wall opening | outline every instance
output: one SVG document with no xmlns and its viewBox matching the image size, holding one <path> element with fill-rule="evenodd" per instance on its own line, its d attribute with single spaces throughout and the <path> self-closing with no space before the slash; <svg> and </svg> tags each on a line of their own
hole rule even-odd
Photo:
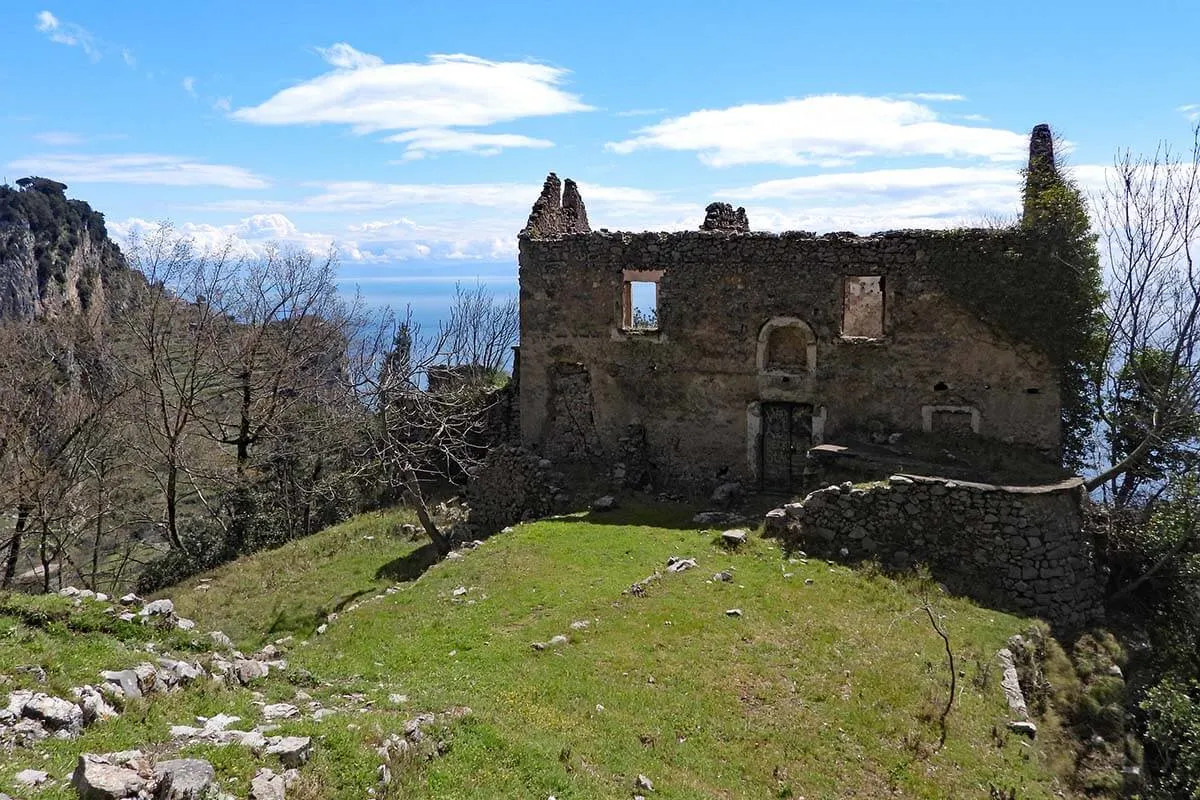
<svg viewBox="0 0 1200 800">
<path fill-rule="evenodd" d="M 978 434 L 980 430 L 981 415 L 978 409 L 971 406 L 927 405 L 922 407 L 923 428 L 925 432 L 947 435 L 965 435 Z"/>
<path fill-rule="evenodd" d="M 884 335 L 884 301 L 882 276 L 847 276 L 844 281 L 843 292 L 843 305 L 842 336 L 847 337 L 880 338 Z"/>
<path fill-rule="evenodd" d="M 812 373 L 816 367 L 816 337 L 810 326 L 800 319 L 793 317 L 778 317 L 767 321 L 759 331 L 757 350 L 757 367 L 760 373 L 788 376 L 801 376 Z"/>
<path fill-rule="evenodd" d="M 622 299 L 622 328 L 626 330 L 643 331 L 655 331 L 659 329 L 659 281 L 662 275 L 662 271 L 632 271 L 626 270 L 624 276 Z"/>
<path fill-rule="evenodd" d="M 766 370 L 790 373 L 805 372 L 808 368 L 808 347 L 812 342 L 807 328 L 792 325 L 775 328 L 771 331 L 768 338 L 766 358 L 764 366 Z"/>
</svg>

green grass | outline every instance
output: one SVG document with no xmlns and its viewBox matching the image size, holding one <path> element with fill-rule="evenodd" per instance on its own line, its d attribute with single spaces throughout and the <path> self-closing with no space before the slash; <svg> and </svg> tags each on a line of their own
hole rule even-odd
<svg viewBox="0 0 1200 800">
<path fill-rule="evenodd" d="M 350 706 L 346 712 L 319 722 L 290 722 L 281 730 L 316 736 L 314 759 L 305 769 L 313 796 L 359 798 L 377 786 L 375 744 L 416 713 L 467 704 L 474 714 L 451 728 L 445 756 L 400 770 L 397 787 L 379 797 L 482 798 L 631 798 L 637 774 L 649 776 L 657 798 L 723 798 L 988 797 L 989 786 L 1019 787 L 1022 800 L 1060 796 L 1047 737 L 1031 744 L 1010 735 L 994 655 L 1008 636 L 1029 626 L 1027 621 L 940 595 L 935 598 L 961 670 L 945 748 L 937 751 L 937 715 L 950 687 L 942 644 L 922 613 L 920 587 L 814 560 L 803 563 L 756 536 L 738 553 L 726 553 L 708 533 L 682 527 L 689 510 L 655 508 L 622 512 L 621 516 L 546 520 L 494 538 L 464 558 L 438 564 L 419 576 L 424 550 L 386 533 L 402 516 L 370 515 L 211 572 L 207 591 L 194 579 L 171 593 L 180 613 L 249 647 L 286 635 L 296 635 L 288 672 L 258 687 L 267 702 L 292 698 L 300 688 L 328 706 Z M 167 742 L 168 725 L 225 709 L 256 721 L 251 692 L 208 688 L 164 697 L 89 730 L 81 741 L 47 745 L 48 760 L 27 751 L 0 767 L 0 790 L 25 765 L 66 774 L 76 753 Z M 0 623 L 0 670 L 49 658 L 47 649 L 31 646 Z M 256 761 L 238 748 L 203 750 L 243 793 Z M 660 569 L 671 555 L 697 558 L 699 568 L 659 578 L 642 598 L 623 594 L 630 584 Z M 537 653 L 529 645 L 566 633 L 569 644 Z M 122 655 L 121 647 L 96 644 L 86 658 Z M 326 614 L 343 609 L 324 636 L 311 633 Z M 734 572 L 730 583 L 711 580 L 723 568 Z M 400 707 L 387 701 L 395 693 L 408 695 Z M 587 629 L 571 630 L 576 620 L 590 620 Z M 57 788 L 40 797 L 71 797 Z"/>
</svg>

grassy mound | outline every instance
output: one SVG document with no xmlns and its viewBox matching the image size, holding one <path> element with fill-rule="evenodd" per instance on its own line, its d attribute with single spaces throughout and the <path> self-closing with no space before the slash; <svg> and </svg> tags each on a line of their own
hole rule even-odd
<svg viewBox="0 0 1200 800">
<path fill-rule="evenodd" d="M 632 798 L 639 774 L 653 781 L 653 797 L 988 797 L 991 790 L 1019 787 L 1021 799 L 1062 796 L 1052 771 L 1054 735 L 1031 742 L 1010 734 L 994 653 L 1030 622 L 932 592 L 931 602 L 950 638 L 960 673 L 943 749 L 938 749 L 939 715 L 951 686 L 943 645 L 920 608 L 929 589 L 790 555 L 756 536 L 732 554 L 718 544 L 716 532 L 689 530 L 687 510 L 657 508 L 536 522 L 494 538 L 465 556 L 430 567 L 429 548 L 394 536 L 402 515 L 367 515 L 312 537 L 221 567 L 170 592 L 181 615 L 195 619 L 202 630 L 223 629 L 248 652 L 269 641 L 294 635 L 287 668 L 252 691 L 205 686 L 137 704 L 116 720 L 95 724 L 76 742 L 48 742 L 37 752 L 16 750 L 0 768 L 0 791 L 19 770 L 32 765 L 62 779 L 79 751 L 101 752 L 139 745 L 171 753 L 169 726 L 223 711 L 259 722 L 257 704 L 281 701 L 338 709 L 331 717 L 286 721 L 279 732 L 314 736 L 314 755 L 294 796 L 362 798 L 372 788 L 378 797 Z M 53 672 L 55 686 L 95 681 L 95 670 L 136 663 L 145 630 L 72 632 L 56 623 L 40 626 L 14 612 L 0 603 L 0 668 L 12 685 L 33 680 L 16 667 L 36 663 Z M 379 786 L 377 745 L 419 712 L 439 712 L 468 705 L 473 713 L 442 731 L 446 751 L 439 757 L 395 762 L 391 786 Z M 191 746 L 217 766 L 227 791 L 245 793 L 257 759 L 239 747 Z M 677 573 L 664 572 L 670 555 L 696 559 L 697 567 Z M 199 639 L 173 633 L 165 646 L 180 651 Z M 38 797 L 71 797 L 70 790 L 54 785 Z M 625 590 L 657 571 L 640 596 Z M 562 635 L 566 642 L 532 648 Z"/>
</svg>

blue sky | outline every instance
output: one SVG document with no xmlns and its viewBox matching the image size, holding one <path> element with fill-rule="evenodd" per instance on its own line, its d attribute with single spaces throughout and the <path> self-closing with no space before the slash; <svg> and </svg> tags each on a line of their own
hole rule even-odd
<svg viewBox="0 0 1200 800">
<path fill-rule="evenodd" d="M 595 228 L 694 229 L 712 199 L 747 206 L 753 229 L 857 230 L 952 226 L 1012 215 L 1028 129 L 1045 120 L 1066 138 L 1079 182 L 1098 187 L 1117 147 L 1151 148 L 1161 139 L 1183 142 L 1200 107 L 1200 3 L 952 2 L 607 2 L 602 4 L 461 2 L 123 2 L 6 0 L 0 7 L 0 171 L 10 182 L 29 173 L 54 177 L 106 214 L 113 232 L 124 237 L 166 219 L 205 246 L 229 239 L 249 253 L 276 241 L 339 252 L 344 279 L 378 300 L 435 307 L 458 280 L 485 279 L 506 293 L 515 285 L 516 236 L 548 170 L 578 181 Z"/>
</svg>

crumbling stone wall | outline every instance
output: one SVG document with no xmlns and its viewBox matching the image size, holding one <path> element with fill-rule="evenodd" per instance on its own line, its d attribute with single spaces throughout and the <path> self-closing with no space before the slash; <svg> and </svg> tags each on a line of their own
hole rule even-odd
<svg viewBox="0 0 1200 800">
<path fill-rule="evenodd" d="M 855 487 L 851 484 L 827 487 L 784 507 L 784 530 L 774 531 L 805 552 L 851 561 L 876 560 L 898 569 L 924 563 L 952 591 L 1000 607 L 1037 615 L 1065 628 L 1076 628 L 1100 617 L 1102 590 L 1090 542 L 1082 532 L 1086 494 L 1079 478 L 1044 487 L 1007 487 L 897 474 L 886 483 Z"/>
<path fill-rule="evenodd" d="M 1061 443 L 1060 343 L 1073 331 L 1056 308 L 1034 302 L 1053 275 L 1037 232 L 1018 226 L 1002 230 L 894 231 L 863 237 L 848 233 L 753 233 L 745 210 L 722 202 L 709 205 L 699 231 L 671 233 L 592 232 L 576 185 L 550 174 L 520 237 L 521 428 L 524 445 L 563 457 L 593 456 L 608 461 L 627 424 L 642 425 L 654 473 L 667 481 L 709 488 L 717 482 L 765 477 L 787 483 L 796 472 L 790 455 L 855 430 L 944 432 L 949 436 L 978 436 L 1040 450 L 1050 462 L 1059 460 Z M 1030 175 L 1056 181 L 1050 128 L 1038 125 L 1030 141 Z M 634 315 L 634 292 L 657 300 L 653 313 Z"/>
<path fill-rule="evenodd" d="M 1040 351 L 1003 335 L 947 297 L 933 265 L 950 261 L 986 282 L 988 260 L 1020 247 L 1020 237 L 1005 231 L 961 231 L 900 231 L 871 236 L 708 232 L 654 233 L 591 232 L 520 238 L 521 380 L 522 441 L 528 446 L 559 451 L 551 457 L 611 449 L 631 422 L 643 425 L 656 473 L 669 481 L 710 488 L 719 478 L 753 480 L 758 475 L 758 404 L 775 400 L 813 405 L 813 442 L 832 441 L 842 432 L 871 426 L 889 431 L 924 430 L 930 409 L 975 409 L 979 435 L 1038 448 L 1052 459 L 1057 457 L 1060 431 L 1057 371 Z M 882 277 L 883 336 L 842 336 L 845 278 L 859 274 Z M 777 319 L 799 320 L 813 336 L 812 362 L 786 369 L 764 368 L 760 335 Z M 648 332 L 621 327 L 626 276 L 658 273 L 658 328 Z M 586 430 L 562 425 L 563 420 L 591 418 Z M 561 381 L 563 370 L 586 373 L 587 380 Z M 558 390 L 565 386 L 575 394 L 564 400 Z"/>
<path fill-rule="evenodd" d="M 519 447 L 501 445 L 491 449 L 483 463 L 472 472 L 465 496 L 469 510 L 466 524 L 472 537 L 486 538 L 510 525 L 550 515 L 562 502 L 564 477 L 554 470 L 550 462 Z"/>
</svg>

